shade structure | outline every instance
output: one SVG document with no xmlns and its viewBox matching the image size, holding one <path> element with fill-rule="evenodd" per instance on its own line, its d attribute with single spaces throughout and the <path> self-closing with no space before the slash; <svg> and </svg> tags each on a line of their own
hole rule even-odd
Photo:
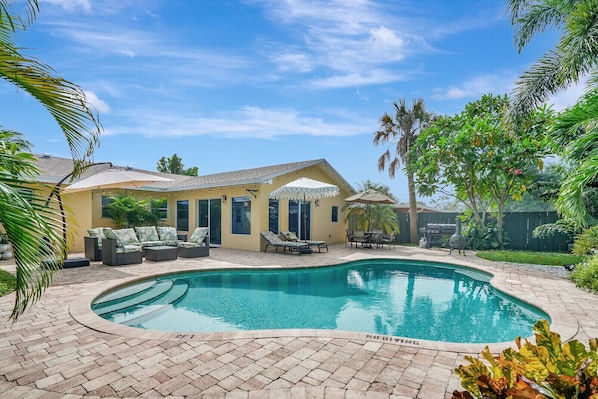
<svg viewBox="0 0 598 399">
<path fill-rule="evenodd" d="M 371 215 L 370 208 L 372 204 L 381 205 L 386 205 L 395 204 L 396 200 L 384 194 L 372 189 L 368 189 L 368 190 L 358 193 L 345 199 L 346 202 L 353 203 L 366 204 L 368 213 L 368 230 L 371 225 Z"/>
<path fill-rule="evenodd" d="M 346 202 L 360 203 L 365 204 L 395 204 L 396 200 L 386 195 L 372 189 L 368 189 L 368 190 L 358 193 L 345 199 Z"/>
<path fill-rule="evenodd" d="M 272 199 L 282 199 L 302 201 L 304 202 L 324 198 L 334 197 L 340 195 L 340 191 L 338 186 L 305 177 L 302 177 L 287 184 L 273 191 L 269 197 Z M 299 214 L 299 222 L 297 235 L 301 238 L 302 223 L 301 222 L 301 214 Z M 303 225 L 306 225 L 307 215 L 303 214 Z M 299 206 L 299 212 L 301 212 L 301 206 Z"/>
<path fill-rule="evenodd" d="M 172 179 L 156 175 L 127 169 L 111 168 L 83 179 L 61 190 L 66 193 L 88 190 L 108 188 L 135 188 L 142 187 L 154 182 L 165 182 L 172 181 Z"/>
</svg>

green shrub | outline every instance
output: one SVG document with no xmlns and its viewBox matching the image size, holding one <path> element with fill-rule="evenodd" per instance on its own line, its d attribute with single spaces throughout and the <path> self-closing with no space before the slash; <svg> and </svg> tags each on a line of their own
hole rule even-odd
<svg viewBox="0 0 598 399">
<path fill-rule="evenodd" d="M 474 250 L 493 250 L 499 248 L 498 235 L 498 229 L 496 225 L 496 218 L 489 216 L 487 221 L 484 227 L 479 226 L 477 222 L 471 217 L 467 218 L 463 233 L 467 240 L 467 248 Z M 503 229 L 503 244 L 507 246 L 510 240 L 507 233 Z"/>
<path fill-rule="evenodd" d="M 581 256 L 592 253 L 598 249 L 598 224 L 585 230 L 580 234 L 576 236 L 574 242 L 572 251 L 573 253 Z"/>
<path fill-rule="evenodd" d="M 16 280 L 15 276 L 8 272 L 0 269 L 0 296 L 2 296 L 12 292 L 16 290 Z"/>
<path fill-rule="evenodd" d="M 587 258 L 586 261 L 576 265 L 574 270 L 570 277 L 573 282 L 579 287 L 586 288 L 594 292 L 598 293 L 598 255 L 594 255 Z"/>
<path fill-rule="evenodd" d="M 469 356 L 465 357 L 471 364 L 466 366 L 462 365 L 454 370 L 460 376 L 461 384 L 467 391 L 454 391 L 452 399 L 548 399 L 598 399 L 598 344 L 596 339 L 589 339 L 589 351 L 576 339 L 563 344 L 559 334 L 550 331 L 548 320 L 539 320 L 534 327 L 536 345 L 526 340 L 523 345 L 519 337 L 515 340 L 518 350 L 508 348 L 495 358 L 486 347 L 482 354 L 483 361 Z"/>
</svg>

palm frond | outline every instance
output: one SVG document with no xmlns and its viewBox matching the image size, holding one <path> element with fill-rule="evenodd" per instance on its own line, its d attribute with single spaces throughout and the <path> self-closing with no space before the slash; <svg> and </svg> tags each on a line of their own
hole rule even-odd
<svg viewBox="0 0 598 399">
<path fill-rule="evenodd" d="M 92 156 L 94 148 L 97 144 L 101 131 L 101 126 L 96 111 L 88 104 L 84 93 L 78 86 L 64 79 L 53 75 L 54 71 L 48 66 L 34 59 L 30 59 L 21 55 L 17 49 L 7 44 L 7 45 L 0 47 L 0 77 L 10 82 L 30 94 L 46 108 L 56 121 L 64 133 L 75 162 L 75 176 L 80 171 L 88 159 Z"/>
<path fill-rule="evenodd" d="M 532 5 L 530 1 L 511 1 L 507 9 L 511 11 L 512 19 L 512 24 L 516 26 L 514 38 L 516 46 L 520 52 L 531 40 L 536 34 L 542 32 L 551 27 L 559 27 L 564 25 L 568 14 L 571 10 L 571 4 L 565 1 L 559 1 L 560 7 L 555 6 L 554 2 L 544 1 L 546 2 L 536 2 Z"/>
<path fill-rule="evenodd" d="M 576 227 L 587 227 L 587 221 L 586 219 L 587 213 L 584 202 L 584 188 L 589 184 L 597 180 L 598 174 L 598 155 L 593 155 L 586 158 L 566 177 L 561 186 L 560 193 L 556 203 L 557 210 L 562 214 L 564 218 L 569 219 L 574 223 Z"/>
<path fill-rule="evenodd" d="M 64 227 L 60 213 L 54 203 L 46 207 L 45 196 L 35 188 L 35 182 L 29 178 L 38 174 L 34 158 L 30 153 L 18 152 L 18 145 L 8 145 L 3 140 L 1 148 L 0 169 L 0 222 L 12 244 L 17 271 L 16 279 L 16 301 L 10 318 L 15 319 L 31 304 L 38 300 L 43 292 L 50 284 L 53 271 L 60 268 L 66 243 L 60 233 Z"/>
</svg>

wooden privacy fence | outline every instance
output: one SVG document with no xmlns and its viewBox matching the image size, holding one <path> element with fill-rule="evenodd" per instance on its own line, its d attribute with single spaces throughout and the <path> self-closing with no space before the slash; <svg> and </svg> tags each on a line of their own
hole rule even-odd
<svg viewBox="0 0 598 399">
<path fill-rule="evenodd" d="M 507 212 L 503 218 L 504 227 L 509 239 L 506 249 L 521 250 L 555 252 L 569 252 L 568 245 L 572 242 L 568 236 L 564 234 L 557 234 L 552 237 L 543 239 L 537 239 L 532 237 L 532 231 L 539 225 L 556 222 L 559 218 L 556 212 Z M 423 228 L 429 223 L 455 223 L 455 218 L 462 213 L 446 213 L 422 213 L 418 214 L 418 229 Z M 401 212 L 397 214 L 399 222 L 400 233 L 397 237 L 396 242 L 400 244 L 409 243 L 409 214 Z"/>
</svg>

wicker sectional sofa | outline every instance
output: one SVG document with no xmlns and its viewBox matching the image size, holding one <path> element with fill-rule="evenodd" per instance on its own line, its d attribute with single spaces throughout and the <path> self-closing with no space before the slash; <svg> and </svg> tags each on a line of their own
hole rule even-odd
<svg viewBox="0 0 598 399">
<path fill-rule="evenodd" d="M 170 246 L 178 248 L 177 255 L 183 257 L 190 257 L 209 256 L 209 243 L 208 228 L 197 228 L 187 242 L 180 240 L 174 227 L 152 226 L 142 226 L 131 228 L 118 229 L 104 228 L 88 229 L 89 236 L 84 238 L 85 242 L 85 256 L 91 260 L 102 260 L 104 264 L 115 266 L 127 264 L 141 263 L 146 248 L 154 246 Z"/>
</svg>

